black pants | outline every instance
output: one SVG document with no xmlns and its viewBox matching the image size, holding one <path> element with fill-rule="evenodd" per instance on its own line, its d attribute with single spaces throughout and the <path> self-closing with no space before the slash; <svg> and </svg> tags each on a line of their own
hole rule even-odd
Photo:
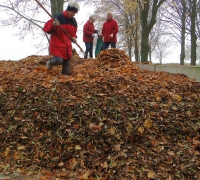
<svg viewBox="0 0 200 180">
<path fill-rule="evenodd" d="M 69 75 L 70 73 L 70 60 L 67 60 L 63 59 L 62 70 L 61 74 L 62 72 L 62 74 Z"/>
<path fill-rule="evenodd" d="M 104 42 L 104 50 L 109 48 L 109 45 L 111 45 L 111 48 L 116 48 L 116 42 Z"/>
<path fill-rule="evenodd" d="M 54 58 L 50 60 L 51 65 L 62 65 L 62 73 L 61 71 L 62 74 L 69 75 L 70 73 L 70 60 L 67 60 L 60 57 L 55 56 Z"/>
</svg>

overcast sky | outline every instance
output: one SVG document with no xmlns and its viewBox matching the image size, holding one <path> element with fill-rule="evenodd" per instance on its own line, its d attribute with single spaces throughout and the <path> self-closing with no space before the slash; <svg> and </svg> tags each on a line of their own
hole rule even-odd
<svg viewBox="0 0 200 180">
<path fill-rule="evenodd" d="M 30 36 L 26 36 L 23 40 L 19 40 L 19 37 L 15 36 L 14 37 L 14 32 L 18 30 L 14 28 L 13 28 L 9 27 L 5 27 L 1 29 L 0 28 L 1 35 L 0 40 L 0 60 L 18 60 L 28 57 L 26 56 L 37 55 L 47 55 L 49 51 L 45 50 L 42 54 L 36 54 L 37 52 L 37 48 L 36 50 L 34 46 L 37 42 Z M 82 34 L 83 24 L 87 21 L 89 16 L 91 12 L 91 8 L 84 7 L 82 6 L 80 11 L 79 12 L 75 17 L 77 19 L 78 25 L 78 37 L 77 41 L 80 46 L 81 46 L 84 51 L 85 49 L 85 45 L 82 40 Z M 179 63 L 179 56 L 180 52 L 179 48 L 175 48 L 171 55 L 167 57 L 167 58 L 163 60 L 163 63 Z M 0 18 L 4 16 L 6 14 L 4 14 L 0 12 Z M 77 46 L 73 44 L 73 48 L 74 47 L 78 50 Z M 152 59 L 154 63 L 155 63 L 159 62 L 153 59 Z M 94 46 L 94 50 L 95 52 L 95 48 Z M 79 55 L 82 56 L 82 54 Z M 47 18 L 46 21 L 48 20 Z"/>
</svg>

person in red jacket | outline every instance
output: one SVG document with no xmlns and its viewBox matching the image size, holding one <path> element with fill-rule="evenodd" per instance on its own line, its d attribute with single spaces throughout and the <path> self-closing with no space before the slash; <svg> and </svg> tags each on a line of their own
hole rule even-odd
<svg viewBox="0 0 200 180">
<path fill-rule="evenodd" d="M 84 58 L 87 59 L 88 55 L 88 52 L 91 59 L 92 57 L 93 59 L 93 40 L 95 36 L 95 33 L 97 33 L 97 29 L 96 31 L 94 27 L 94 22 L 95 20 L 93 16 L 90 16 L 88 21 L 84 24 L 83 29 L 83 41 L 85 44 L 86 49 L 85 52 Z"/>
<path fill-rule="evenodd" d="M 104 44 L 104 50 L 109 48 L 110 44 L 111 46 L 111 48 L 116 48 L 117 36 L 116 36 L 118 32 L 118 24 L 113 18 L 113 17 L 112 13 L 107 13 L 107 19 L 105 23 L 103 24 L 103 28 L 100 36 L 103 38 Z"/>
<path fill-rule="evenodd" d="M 77 34 L 76 36 L 77 28 L 77 23 L 75 18 L 74 17 L 76 13 L 77 13 L 79 9 L 79 5 L 78 4 L 75 0 L 71 0 L 68 4 L 67 9 L 61 13 L 59 13 L 54 16 L 55 20 L 53 19 L 48 20 L 45 24 L 43 29 L 46 33 L 50 34 L 49 51 L 50 55 L 53 55 L 54 57 L 48 61 L 47 60 L 46 66 L 49 70 L 53 65 L 62 65 L 62 71 L 61 73 L 65 75 L 69 75 L 70 74 L 69 69 L 70 64 L 70 60 L 72 57 L 72 46 L 71 42 L 77 43 L 76 42 Z M 72 38 L 72 39 L 62 30 L 61 26 L 63 27 Z"/>
</svg>

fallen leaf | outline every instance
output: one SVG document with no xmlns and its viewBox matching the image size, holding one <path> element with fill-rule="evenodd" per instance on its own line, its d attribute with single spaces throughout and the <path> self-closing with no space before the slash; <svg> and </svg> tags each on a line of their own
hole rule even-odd
<svg viewBox="0 0 200 180">
<path fill-rule="evenodd" d="M 156 174 L 152 171 L 150 170 L 148 173 L 148 178 L 154 179 L 156 176 Z"/>
<path fill-rule="evenodd" d="M 144 127 L 149 128 L 153 127 L 152 126 L 152 120 L 145 120 L 144 125 Z"/>
<path fill-rule="evenodd" d="M 86 171 L 84 174 L 80 175 L 79 174 L 79 179 L 82 180 L 87 180 L 89 175 L 90 175 L 90 171 Z"/>
<path fill-rule="evenodd" d="M 139 127 L 138 130 L 142 135 L 144 132 L 144 128 L 143 127 Z"/>
<path fill-rule="evenodd" d="M 106 168 L 104 169 L 108 168 L 108 164 L 105 160 L 105 162 L 101 164 L 101 167 Z"/>
<path fill-rule="evenodd" d="M 80 145 L 75 145 L 75 149 L 77 150 L 81 150 L 82 149 Z"/>
<path fill-rule="evenodd" d="M 115 127 L 111 126 L 109 130 L 108 131 L 109 134 L 111 135 L 115 135 L 116 131 Z"/>
<path fill-rule="evenodd" d="M 59 167 L 63 167 L 64 165 L 63 161 L 62 163 L 61 161 L 58 165 Z"/>
<path fill-rule="evenodd" d="M 180 102 L 182 99 L 183 98 L 179 95 L 174 95 L 174 99 L 175 99 Z"/>
<path fill-rule="evenodd" d="M 7 147 L 4 153 L 4 156 L 7 157 L 8 156 L 10 152 L 10 148 L 8 147 Z"/>
<path fill-rule="evenodd" d="M 27 148 L 25 146 L 21 146 L 21 145 L 17 147 L 19 151 L 20 150 L 25 150 Z"/>
<path fill-rule="evenodd" d="M 116 144 L 115 146 L 114 144 L 114 150 L 116 151 L 120 151 L 122 149 L 120 147 L 122 146 L 120 144 Z"/>
<path fill-rule="evenodd" d="M 168 151 L 168 153 L 170 156 L 174 156 L 174 152 L 172 151 Z"/>
<path fill-rule="evenodd" d="M 20 156 L 19 152 L 15 151 L 13 155 L 13 158 L 16 160 L 20 159 Z"/>
</svg>

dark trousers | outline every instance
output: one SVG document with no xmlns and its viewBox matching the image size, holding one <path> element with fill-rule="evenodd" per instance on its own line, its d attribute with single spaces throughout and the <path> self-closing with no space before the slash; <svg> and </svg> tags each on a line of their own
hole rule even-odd
<svg viewBox="0 0 200 180">
<path fill-rule="evenodd" d="M 63 58 L 55 56 L 50 60 L 51 65 L 62 65 L 63 63 Z"/>
<path fill-rule="evenodd" d="M 61 73 L 66 75 L 70 75 L 70 60 L 67 60 L 63 59 L 62 70 L 62 72 Z"/>
<path fill-rule="evenodd" d="M 54 58 L 50 60 L 51 65 L 62 65 L 62 72 L 60 73 L 67 75 L 71 74 L 70 73 L 70 60 L 66 60 L 60 57 L 55 56 Z"/>
<path fill-rule="evenodd" d="M 111 46 L 111 48 L 116 48 L 116 42 L 104 42 L 104 50 L 109 48 L 110 44 Z"/>
<path fill-rule="evenodd" d="M 89 55 L 92 59 L 93 55 L 93 43 L 87 42 L 85 42 L 85 48 L 86 46 L 85 55 L 88 55 L 89 52 Z"/>
</svg>

